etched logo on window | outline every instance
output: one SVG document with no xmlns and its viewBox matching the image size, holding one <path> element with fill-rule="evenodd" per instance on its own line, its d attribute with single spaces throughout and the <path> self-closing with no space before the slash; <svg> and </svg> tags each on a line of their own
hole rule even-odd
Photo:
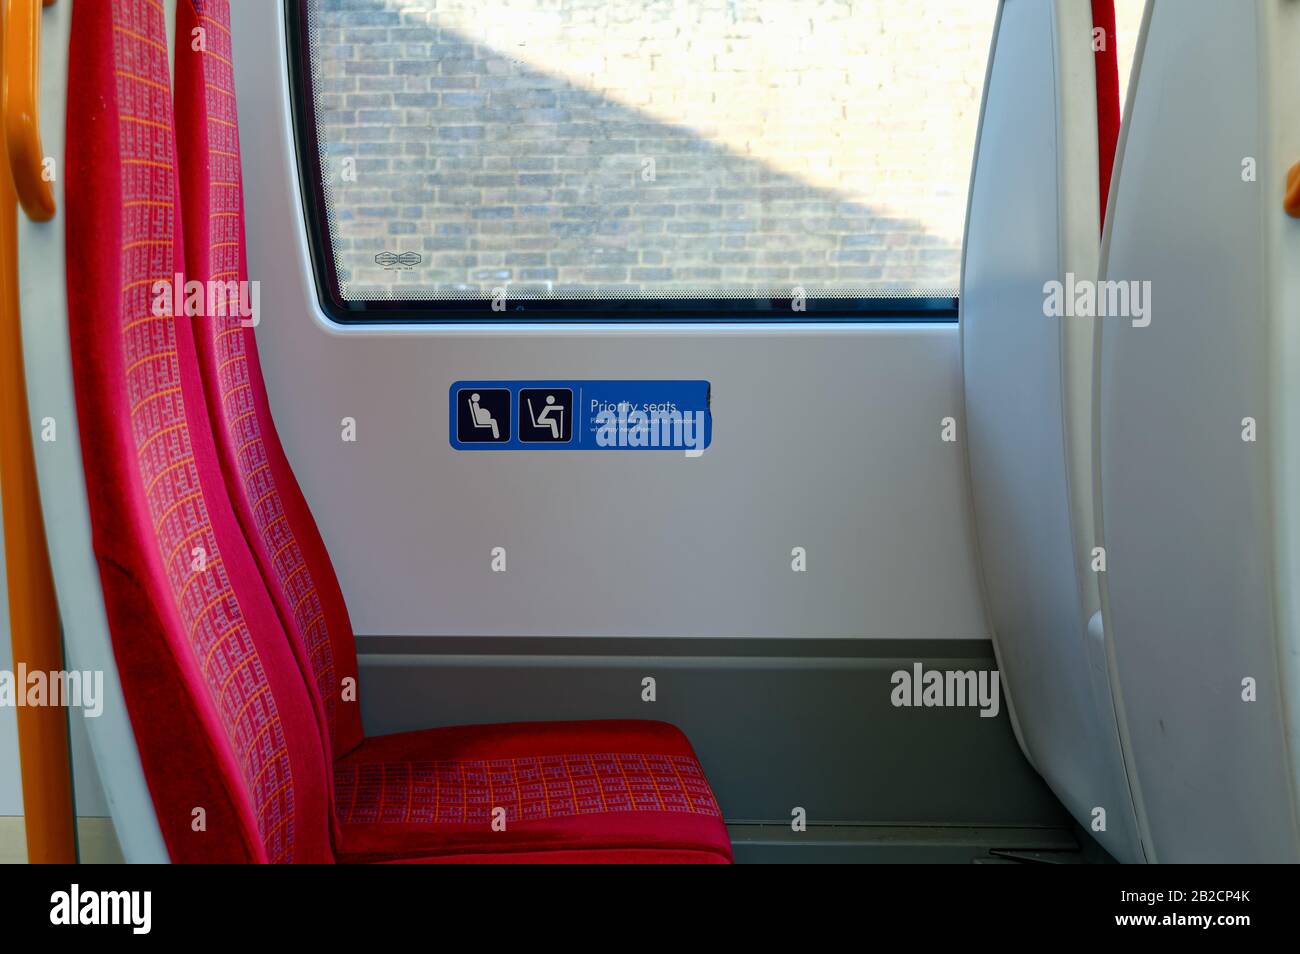
<svg viewBox="0 0 1300 954">
<path fill-rule="evenodd" d="M 410 251 L 397 253 L 389 251 L 385 251 L 374 255 L 374 261 L 386 270 L 409 270 L 422 262 L 422 256 L 419 252 Z"/>
</svg>

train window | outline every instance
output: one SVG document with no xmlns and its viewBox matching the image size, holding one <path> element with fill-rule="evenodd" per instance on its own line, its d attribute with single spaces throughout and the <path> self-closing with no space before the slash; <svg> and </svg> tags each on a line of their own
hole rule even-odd
<svg viewBox="0 0 1300 954">
<path fill-rule="evenodd" d="M 996 4 L 951 0 L 352 0 L 305 0 L 288 5 L 300 157 L 321 303 L 342 321 L 955 319 L 967 187 Z"/>
</svg>

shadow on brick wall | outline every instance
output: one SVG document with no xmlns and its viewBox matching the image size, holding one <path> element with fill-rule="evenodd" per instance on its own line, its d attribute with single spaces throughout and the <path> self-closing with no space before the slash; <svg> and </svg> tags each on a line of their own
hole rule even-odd
<svg viewBox="0 0 1300 954">
<path fill-rule="evenodd" d="M 410 0 L 317 0 L 312 32 L 318 123 L 336 264 L 347 298 L 489 297 L 504 285 L 513 297 L 659 294 L 787 297 L 796 286 L 811 296 L 849 297 L 902 292 L 956 295 L 961 246 L 929 232 L 924 224 L 810 184 L 681 125 L 676 125 L 525 64 L 443 26 L 412 19 Z M 419 252 L 420 264 L 376 264 L 377 254 Z"/>
</svg>

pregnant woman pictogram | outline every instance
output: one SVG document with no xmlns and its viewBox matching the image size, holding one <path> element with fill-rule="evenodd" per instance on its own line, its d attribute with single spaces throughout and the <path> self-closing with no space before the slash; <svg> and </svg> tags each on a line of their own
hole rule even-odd
<svg viewBox="0 0 1300 954">
<path fill-rule="evenodd" d="M 498 424 L 488 409 L 481 407 L 479 403 L 480 397 L 479 393 L 473 392 L 468 401 L 473 425 L 477 428 L 490 428 L 494 439 L 499 439 Z"/>
</svg>

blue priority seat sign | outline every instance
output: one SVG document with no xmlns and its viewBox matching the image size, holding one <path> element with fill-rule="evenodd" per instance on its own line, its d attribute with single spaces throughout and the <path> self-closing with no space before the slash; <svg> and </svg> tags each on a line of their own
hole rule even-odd
<svg viewBox="0 0 1300 954">
<path fill-rule="evenodd" d="M 501 450 L 674 451 L 698 457 L 711 442 L 710 383 L 698 380 L 575 380 L 505 381 L 471 380 L 454 382 L 449 389 L 449 437 L 451 446 L 459 450 Z"/>
</svg>

